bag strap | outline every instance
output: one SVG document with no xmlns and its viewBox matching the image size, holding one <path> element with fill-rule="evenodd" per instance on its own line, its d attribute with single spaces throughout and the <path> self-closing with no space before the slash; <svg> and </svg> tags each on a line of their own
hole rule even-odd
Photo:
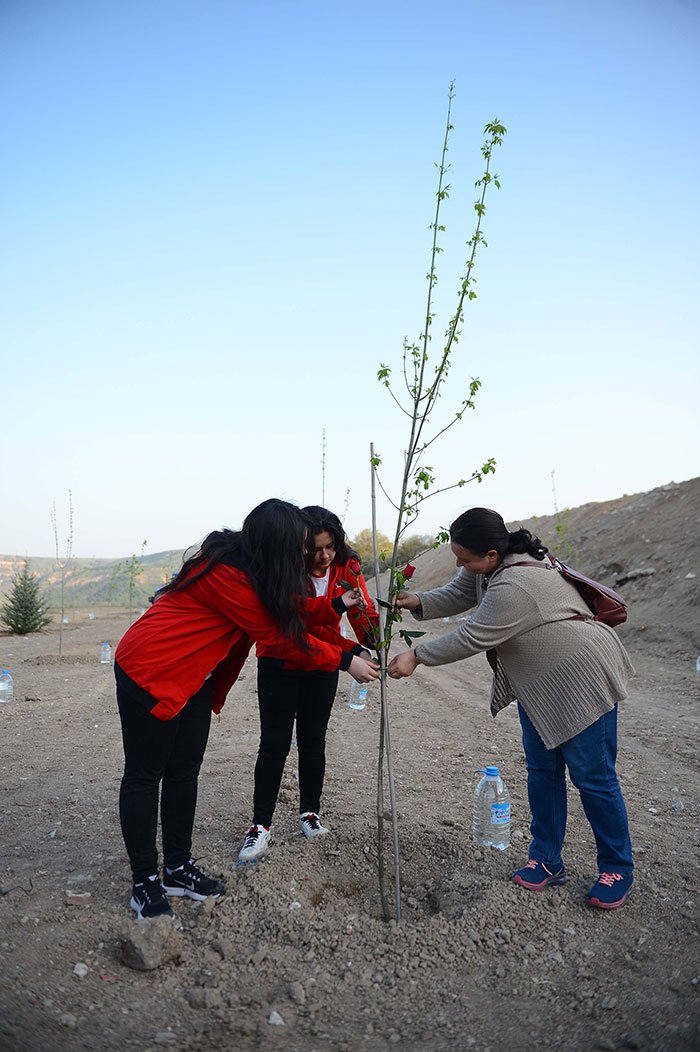
<svg viewBox="0 0 700 1052">
<path fill-rule="evenodd" d="M 501 565 L 498 569 L 491 574 L 488 583 L 484 586 L 484 591 L 488 590 L 488 585 L 493 578 L 502 571 L 509 568 L 517 566 L 531 566 L 544 568 L 552 568 L 558 570 L 565 567 L 548 550 L 546 556 L 550 562 L 548 567 L 544 560 L 540 561 L 528 560 L 511 563 L 506 566 Z M 572 615 L 565 620 L 573 620 L 588 621 L 595 618 L 592 612 L 590 616 L 582 615 Z"/>
<path fill-rule="evenodd" d="M 490 576 L 486 585 L 486 590 L 493 579 L 496 576 L 504 570 L 512 567 L 521 566 L 531 566 L 547 568 L 543 561 L 527 560 L 529 561 L 520 561 L 515 563 L 511 563 L 506 566 L 502 565 L 495 570 Z M 550 564 L 556 568 L 554 563 Z"/>
</svg>

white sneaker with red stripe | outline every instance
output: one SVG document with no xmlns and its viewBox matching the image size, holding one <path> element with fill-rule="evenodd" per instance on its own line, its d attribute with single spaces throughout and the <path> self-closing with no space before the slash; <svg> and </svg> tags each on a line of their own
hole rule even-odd
<svg viewBox="0 0 700 1052">
<path fill-rule="evenodd" d="M 325 835 L 330 831 L 322 825 L 317 814 L 313 812 L 305 812 L 300 815 L 300 824 L 302 832 L 307 839 Z"/>
<path fill-rule="evenodd" d="M 239 860 L 246 862 L 256 859 L 266 851 L 272 840 L 270 829 L 260 824 L 255 824 L 251 826 L 246 835 L 242 848 L 239 853 Z"/>
</svg>

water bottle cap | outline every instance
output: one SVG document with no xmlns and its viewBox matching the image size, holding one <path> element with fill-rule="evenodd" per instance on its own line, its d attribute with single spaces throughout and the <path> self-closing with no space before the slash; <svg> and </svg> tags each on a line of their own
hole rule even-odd
<svg viewBox="0 0 700 1052">
<path fill-rule="evenodd" d="M 485 772 L 487 776 L 499 776 L 499 770 L 498 766 L 487 766 Z"/>
<path fill-rule="evenodd" d="M 1 674 L 11 674 L 10 670 L 6 669 L 4 669 Z"/>
</svg>

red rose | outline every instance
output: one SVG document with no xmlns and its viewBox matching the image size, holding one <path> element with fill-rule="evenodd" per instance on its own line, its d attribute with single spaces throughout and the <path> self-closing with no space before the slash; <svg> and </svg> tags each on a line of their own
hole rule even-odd
<svg viewBox="0 0 700 1052">
<path fill-rule="evenodd" d="M 405 579 L 410 579 L 413 575 L 415 571 L 416 567 L 408 563 L 405 567 L 403 571 L 403 575 Z"/>
<path fill-rule="evenodd" d="M 361 567 L 360 562 L 355 558 L 351 558 L 348 564 L 350 571 L 356 575 L 358 575 L 361 573 Z"/>
</svg>

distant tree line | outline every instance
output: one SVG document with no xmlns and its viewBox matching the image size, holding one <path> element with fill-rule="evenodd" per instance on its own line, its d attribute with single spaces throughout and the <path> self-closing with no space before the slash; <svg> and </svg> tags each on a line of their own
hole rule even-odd
<svg viewBox="0 0 700 1052">
<path fill-rule="evenodd" d="M 409 562 L 420 554 L 434 547 L 435 543 L 434 536 L 427 534 L 413 534 L 402 539 L 397 551 L 397 565 Z M 371 529 L 367 528 L 359 532 L 350 542 L 351 546 L 356 551 L 365 576 L 374 572 L 374 561 L 372 535 Z M 390 561 L 393 553 L 394 546 L 391 540 L 382 533 L 377 532 L 377 546 L 379 555 Z"/>
</svg>

